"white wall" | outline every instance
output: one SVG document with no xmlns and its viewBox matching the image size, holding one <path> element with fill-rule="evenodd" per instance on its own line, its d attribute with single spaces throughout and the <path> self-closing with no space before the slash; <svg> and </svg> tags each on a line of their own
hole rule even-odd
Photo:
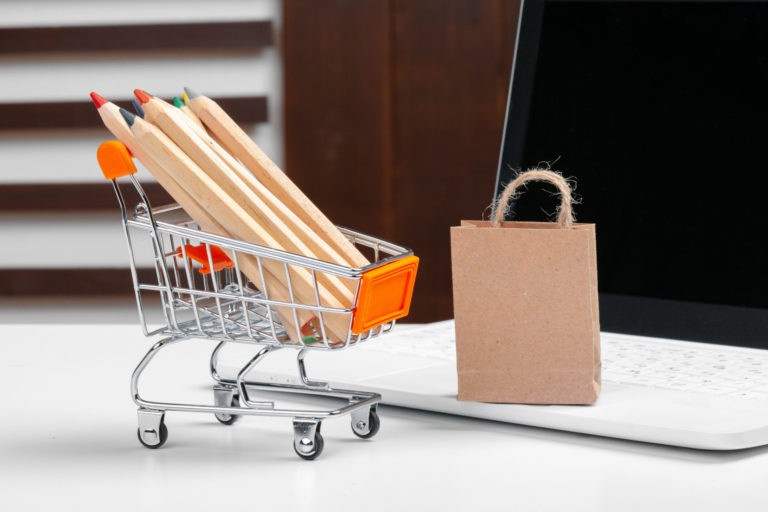
<svg viewBox="0 0 768 512">
<path fill-rule="evenodd" d="M 89 91 L 97 91 L 108 99 L 131 97 L 133 88 L 140 88 L 160 97 L 181 96 L 184 85 L 209 96 L 264 95 L 268 97 L 269 122 L 252 128 L 251 136 L 279 165 L 283 165 L 282 110 L 282 76 L 279 52 L 280 0 L 115 0 L 13 1 L 1 0 L 0 5 L 0 26 L 28 26 L 186 22 L 191 21 L 231 21 L 261 19 L 273 20 L 275 28 L 275 46 L 264 49 L 255 55 L 171 55 L 145 56 L 138 54 L 39 55 L 0 57 L 0 102 L 17 102 L 72 100 L 89 101 Z M 28 267 L 127 266 L 126 248 L 116 218 L 91 213 L 53 214 L 0 214 L 0 241 L 15 241 L 15 251 L 0 251 L 0 268 Z M 0 184 L 17 183 L 104 182 L 94 157 L 99 142 L 113 137 L 104 130 L 61 130 L 0 132 Z M 71 242 L 72 250 L 59 252 L 55 259 L 41 254 L 40 248 L 46 239 Z M 142 179 L 151 180 L 144 173 Z"/>
</svg>

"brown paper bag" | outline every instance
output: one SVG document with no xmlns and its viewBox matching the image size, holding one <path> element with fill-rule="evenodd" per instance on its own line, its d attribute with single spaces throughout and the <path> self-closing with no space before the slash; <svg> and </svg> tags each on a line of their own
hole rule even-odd
<svg viewBox="0 0 768 512">
<path fill-rule="evenodd" d="M 451 228 L 452 269 L 456 334 L 459 400 L 507 403 L 552 404 L 591 404 L 597 399 L 600 389 L 600 348 L 595 236 L 594 224 L 573 224 L 570 188 L 562 176 L 551 171 L 536 169 L 521 174 L 506 187 L 491 221 L 462 221 L 461 226 Z M 562 199 L 557 223 L 503 222 L 506 205 L 520 186 L 530 180 L 543 180 L 556 184 Z"/>
</svg>

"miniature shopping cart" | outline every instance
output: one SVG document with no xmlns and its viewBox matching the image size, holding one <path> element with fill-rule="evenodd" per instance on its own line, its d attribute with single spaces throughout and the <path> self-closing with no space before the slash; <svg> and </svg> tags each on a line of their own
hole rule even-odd
<svg viewBox="0 0 768 512">
<path fill-rule="evenodd" d="M 145 447 L 159 448 L 169 436 L 164 420 L 166 411 L 209 412 L 226 425 L 245 415 L 282 416 L 293 418 L 294 451 L 303 459 L 314 459 L 324 450 L 320 423 L 327 418 L 350 413 L 353 433 L 362 438 L 374 437 L 380 426 L 377 410 L 380 394 L 334 388 L 327 383 L 310 380 L 305 369 L 305 355 L 314 350 L 338 351 L 363 343 L 390 330 L 397 318 L 407 315 L 418 262 L 409 249 L 341 227 L 342 233 L 375 262 L 363 268 L 350 268 L 201 231 L 195 222 L 176 204 L 153 209 L 134 173 L 136 169 L 126 148 L 120 143 L 112 140 L 99 146 L 99 162 L 106 178 L 111 180 L 118 199 L 129 250 L 130 266 L 141 324 L 145 336 L 162 336 L 143 357 L 131 377 L 131 392 L 138 409 L 138 438 Z M 213 378 L 213 405 L 149 401 L 139 394 L 138 385 L 141 374 L 161 349 L 187 339 L 206 339 L 218 342 L 210 357 L 210 373 Z M 297 383 L 289 384 L 249 380 L 250 371 L 269 354 L 280 349 L 297 349 Z M 345 406 L 330 410 L 303 410 L 277 407 L 273 401 L 257 400 L 252 394 L 261 390 L 316 395 L 344 399 Z M 328 307 L 318 296 L 318 277 L 323 274 L 354 282 L 355 300 L 350 308 Z M 256 345 L 255 355 L 232 377 L 224 377 L 218 366 L 221 349 L 233 342 Z M 296 271 L 310 272 L 316 300 L 308 303 L 295 299 L 291 277 Z M 276 262 L 285 274 L 288 301 L 269 286 L 268 266 L 274 270 Z M 159 297 L 162 325 L 158 328 L 150 328 L 148 293 Z M 347 328 L 342 336 L 327 331 L 326 324 L 331 314 L 345 319 Z M 139 200 L 130 214 L 123 188 L 119 182 L 131 181 Z M 259 271 L 260 282 L 248 279 L 242 269 L 247 264 Z M 144 260 L 152 263 L 150 276 L 139 268 Z"/>
</svg>

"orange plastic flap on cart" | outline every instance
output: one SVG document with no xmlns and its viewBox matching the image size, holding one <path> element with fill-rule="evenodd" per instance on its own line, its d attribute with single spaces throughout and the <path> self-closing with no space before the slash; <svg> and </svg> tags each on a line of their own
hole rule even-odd
<svg viewBox="0 0 768 512">
<path fill-rule="evenodd" d="M 102 143 L 97 150 L 97 160 L 101 168 L 104 177 L 108 180 L 116 179 L 127 175 L 136 173 L 137 171 L 130 152 L 124 144 L 115 140 L 111 140 Z"/>
<path fill-rule="evenodd" d="M 196 246 L 186 244 L 184 247 L 188 258 L 202 265 L 199 271 L 202 274 L 209 274 L 211 271 L 209 264 L 207 245 L 203 244 Z M 210 254 L 213 265 L 213 270 L 216 272 L 226 268 L 232 268 L 234 265 L 232 261 L 220 247 L 210 245 Z M 181 248 L 177 248 L 178 257 L 184 257 Z"/>
<path fill-rule="evenodd" d="M 409 311 L 419 260 L 416 256 L 411 255 L 368 271 L 362 275 L 357 304 L 352 323 L 352 333 L 358 334 L 390 321 L 406 316 Z"/>
</svg>

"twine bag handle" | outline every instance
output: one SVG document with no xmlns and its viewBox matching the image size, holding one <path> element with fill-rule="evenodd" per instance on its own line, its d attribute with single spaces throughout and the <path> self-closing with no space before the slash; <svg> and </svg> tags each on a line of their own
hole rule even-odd
<svg viewBox="0 0 768 512">
<path fill-rule="evenodd" d="M 491 226 L 496 228 L 500 227 L 509 207 L 509 201 L 513 198 L 520 187 L 530 181 L 543 181 L 551 183 L 557 188 L 561 198 L 561 202 L 558 212 L 558 217 L 557 221 L 561 228 L 571 228 L 574 221 L 572 206 L 573 201 L 571 188 L 563 176 L 555 172 L 545 169 L 535 168 L 519 174 L 516 178 L 507 185 L 500 197 L 496 206 L 496 210 L 491 220 Z"/>
</svg>

